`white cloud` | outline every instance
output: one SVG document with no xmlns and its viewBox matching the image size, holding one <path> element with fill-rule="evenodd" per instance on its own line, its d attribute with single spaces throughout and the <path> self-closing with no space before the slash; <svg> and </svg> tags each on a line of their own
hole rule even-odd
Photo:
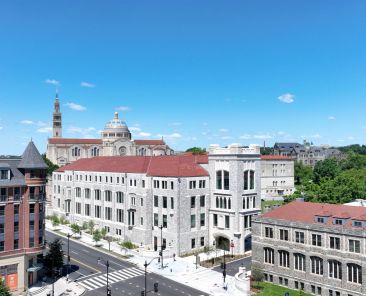
<svg viewBox="0 0 366 296">
<path fill-rule="evenodd" d="M 80 86 L 81 84 L 81 87 L 91 88 L 94 88 L 96 85 L 92 83 L 88 82 L 81 82 Z"/>
<path fill-rule="evenodd" d="M 273 136 L 269 134 L 257 134 L 252 136 L 254 137 L 252 138 L 257 139 L 269 139 L 273 138 Z"/>
<path fill-rule="evenodd" d="M 347 137 L 348 140 L 354 140 L 354 137 L 352 136 Z"/>
<path fill-rule="evenodd" d="M 337 118 L 334 116 L 329 116 L 328 119 L 331 120 L 335 120 Z"/>
<path fill-rule="evenodd" d="M 178 138 L 182 138 L 182 135 L 178 133 L 171 133 L 173 134 L 161 135 L 163 134 L 158 134 L 157 137 L 170 138 L 176 139 Z"/>
<path fill-rule="evenodd" d="M 241 139 L 251 139 L 252 137 L 252 136 L 248 134 L 245 134 L 238 137 Z"/>
<path fill-rule="evenodd" d="M 339 139 L 335 141 L 339 142 L 344 142 L 344 140 L 342 139 Z"/>
<path fill-rule="evenodd" d="M 226 140 L 233 139 L 233 137 L 229 136 L 224 136 L 222 137 L 221 138 L 221 139 Z"/>
<path fill-rule="evenodd" d="M 38 131 L 36 132 L 41 133 L 51 133 L 52 131 L 52 127 L 43 127 L 36 130 Z"/>
<path fill-rule="evenodd" d="M 97 130 L 93 127 L 83 128 L 79 127 L 71 126 L 67 128 L 67 131 L 70 133 L 78 133 L 84 135 L 86 135 L 92 132 L 94 132 Z"/>
<path fill-rule="evenodd" d="M 116 108 L 116 110 L 121 111 L 129 111 L 132 109 L 130 107 L 126 106 L 120 106 Z"/>
<path fill-rule="evenodd" d="M 61 83 L 60 82 L 56 80 L 52 79 L 47 79 L 46 78 L 45 83 L 50 84 L 57 86 Z"/>
<path fill-rule="evenodd" d="M 86 109 L 87 108 L 83 106 L 75 103 L 70 102 L 72 103 L 66 103 L 65 105 L 71 109 L 77 111 L 85 111 Z"/>
<path fill-rule="evenodd" d="M 140 132 L 141 130 L 141 128 L 137 127 L 129 127 L 129 130 L 132 132 Z"/>
<path fill-rule="evenodd" d="M 317 139 L 321 138 L 321 135 L 318 133 L 311 135 L 310 138 L 314 138 Z"/>
<path fill-rule="evenodd" d="M 137 134 L 138 136 L 143 137 L 150 137 L 151 135 L 151 133 L 143 132 L 141 132 Z"/>
<path fill-rule="evenodd" d="M 23 120 L 19 123 L 23 124 L 30 125 L 34 124 L 34 122 L 30 120 Z"/>
<path fill-rule="evenodd" d="M 282 102 L 285 103 L 293 103 L 295 98 L 295 96 L 294 95 L 289 93 L 286 93 L 281 95 L 277 98 Z"/>
<path fill-rule="evenodd" d="M 219 130 L 220 132 L 225 133 L 229 131 L 228 129 L 224 128 L 220 128 Z"/>
</svg>

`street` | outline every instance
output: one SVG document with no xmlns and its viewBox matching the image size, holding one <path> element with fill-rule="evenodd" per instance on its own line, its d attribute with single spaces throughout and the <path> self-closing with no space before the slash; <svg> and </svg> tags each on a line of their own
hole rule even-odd
<svg viewBox="0 0 366 296">
<path fill-rule="evenodd" d="M 239 271 L 239 267 L 243 266 L 245 267 L 247 271 L 249 271 L 251 266 L 251 256 L 250 256 L 228 263 L 226 263 L 226 271 L 227 275 L 234 276 Z M 212 269 L 221 273 L 223 271 L 219 265 Z"/>
<path fill-rule="evenodd" d="M 78 283 L 88 290 L 84 295 L 91 296 L 97 296 L 106 295 L 106 280 L 107 276 L 106 263 L 108 259 L 109 264 L 109 285 L 112 291 L 112 295 L 140 295 L 144 288 L 144 270 L 122 259 L 120 259 L 79 243 L 70 238 L 70 268 L 69 279 Z M 147 289 L 151 295 L 173 296 L 182 295 L 190 296 L 208 295 L 202 292 L 163 277 L 153 273 L 148 273 L 147 278 Z M 63 243 L 63 249 L 65 253 L 65 266 L 67 262 L 67 238 L 50 232 L 46 231 L 46 239 L 50 242 L 59 237 Z M 155 282 L 159 283 L 159 292 L 155 294 L 152 290 Z"/>
</svg>

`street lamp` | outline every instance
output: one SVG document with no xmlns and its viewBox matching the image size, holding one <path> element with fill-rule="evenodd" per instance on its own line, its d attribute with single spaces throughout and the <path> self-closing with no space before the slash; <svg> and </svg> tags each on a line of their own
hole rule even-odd
<svg viewBox="0 0 366 296">
<path fill-rule="evenodd" d="M 215 249 L 215 258 L 214 263 L 217 259 L 217 251 L 216 238 L 215 238 L 213 242 L 213 246 Z"/>
<path fill-rule="evenodd" d="M 231 240 L 231 244 L 230 245 L 232 253 L 231 255 L 232 259 L 234 256 L 233 252 L 234 248 L 234 244 L 233 240 Z"/>
<path fill-rule="evenodd" d="M 100 264 L 100 261 L 104 261 L 102 262 L 106 265 L 106 269 L 107 273 L 106 272 L 107 279 L 106 277 L 107 284 L 106 293 L 107 291 L 107 296 L 111 296 L 111 289 L 109 287 L 109 260 L 106 260 L 106 261 L 102 258 L 98 257 L 98 264 Z"/>
<path fill-rule="evenodd" d="M 163 236 L 162 232 L 163 230 L 163 226 L 162 224 L 159 228 L 161 231 L 161 250 L 159 255 L 161 256 L 161 269 L 163 269 L 164 268 L 163 263 Z"/>
<path fill-rule="evenodd" d="M 223 267 L 224 271 L 223 269 L 223 275 L 224 283 L 225 285 L 226 273 L 226 266 L 225 253 L 225 249 L 223 249 L 224 251 L 224 260 Z"/>
<path fill-rule="evenodd" d="M 69 275 L 70 261 L 70 257 L 69 246 L 70 236 L 71 238 L 73 234 L 68 233 L 67 236 L 67 273 L 66 278 L 67 282 L 69 279 Z"/>
<path fill-rule="evenodd" d="M 147 263 L 146 259 L 144 264 L 145 270 L 145 284 L 144 291 L 141 292 L 141 294 L 142 296 L 146 296 L 148 292 L 147 289 L 147 267 L 156 259 L 158 258 L 153 258 L 149 263 Z M 158 283 L 154 283 L 154 292 L 158 292 Z"/>
</svg>

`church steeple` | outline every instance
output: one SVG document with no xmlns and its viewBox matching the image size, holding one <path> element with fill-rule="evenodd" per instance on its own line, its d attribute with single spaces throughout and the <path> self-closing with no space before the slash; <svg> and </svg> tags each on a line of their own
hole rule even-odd
<svg viewBox="0 0 366 296">
<path fill-rule="evenodd" d="M 60 111 L 60 105 L 58 97 L 58 92 L 56 92 L 56 96 L 54 104 L 53 121 L 53 137 L 56 138 L 61 138 L 62 136 L 62 115 Z"/>
</svg>

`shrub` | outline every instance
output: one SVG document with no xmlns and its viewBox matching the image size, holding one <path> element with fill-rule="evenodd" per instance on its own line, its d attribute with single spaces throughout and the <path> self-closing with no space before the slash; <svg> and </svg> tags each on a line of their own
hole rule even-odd
<svg viewBox="0 0 366 296">
<path fill-rule="evenodd" d="M 74 223 L 70 225 L 70 227 L 73 233 L 75 234 L 80 233 L 81 229 L 81 228 L 78 224 Z"/>
<path fill-rule="evenodd" d="M 97 243 L 102 239 L 102 235 L 100 230 L 98 229 L 96 229 L 93 234 L 93 240 Z"/>
<path fill-rule="evenodd" d="M 138 246 L 134 244 L 130 241 L 124 241 L 126 242 L 122 242 L 121 245 L 123 247 L 127 249 L 134 249 L 138 248 Z"/>
</svg>

